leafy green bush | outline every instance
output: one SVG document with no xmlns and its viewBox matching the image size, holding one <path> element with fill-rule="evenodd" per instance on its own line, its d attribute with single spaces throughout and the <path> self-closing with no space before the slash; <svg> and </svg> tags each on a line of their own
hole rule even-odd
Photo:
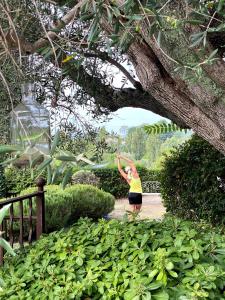
<svg viewBox="0 0 225 300">
<path fill-rule="evenodd" d="M 117 198 L 126 197 L 128 193 L 129 189 L 129 185 L 127 183 L 121 176 L 116 166 L 114 167 L 104 168 L 94 169 L 93 171 L 95 175 L 99 178 L 100 178 L 100 185 L 99 185 L 104 191 L 109 192 L 115 196 Z M 160 172 L 158 171 L 153 170 L 149 170 L 146 168 L 137 165 L 137 169 L 141 178 L 142 182 L 147 181 L 155 181 L 159 180 L 159 178 Z"/>
<path fill-rule="evenodd" d="M 0 165 L 0 198 L 1 198 L 5 197 L 7 192 L 6 185 L 6 180 L 4 172 L 4 169 L 2 165 Z"/>
<path fill-rule="evenodd" d="M 40 239 L 35 245 L 26 249 L 8 262 L 0 271 L 0 276 L 6 281 L 0 296 L 1 300 L 27 299 L 58 299 L 62 300 L 75 299 L 109 299 L 142 300 L 146 299 L 159 300 L 184 300 L 203 299 L 216 300 L 225 299 L 225 235 L 205 224 L 197 224 L 173 218 L 168 218 L 160 222 L 153 221 L 125 222 L 116 220 L 106 221 L 102 220 L 97 223 L 92 222 L 88 219 L 81 219 L 71 229 L 53 233 Z"/>
<path fill-rule="evenodd" d="M 115 202 L 114 197 L 110 194 L 100 190 L 97 188 L 90 185 L 77 185 L 68 187 L 63 190 L 60 186 L 54 185 L 50 185 L 45 188 L 46 192 L 45 195 L 45 202 L 46 216 L 45 214 L 46 222 L 46 228 L 47 232 L 58 230 L 71 224 L 75 222 L 78 218 L 83 217 L 89 217 L 94 219 L 98 219 L 112 211 L 114 207 Z M 29 188 L 22 192 L 23 195 L 31 193 L 37 190 L 34 188 Z"/>
<path fill-rule="evenodd" d="M 7 190 L 8 192 L 12 192 L 19 193 L 23 190 L 29 187 L 35 186 L 36 184 L 35 178 L 38 176 L 38 172 L 36 171 L 34 171 L 33 177 L 29 168 L 22 168 L 18 169 L 17 167 L 9 167 L 5 169 L 5 173 Z M 45 177 L 45 174 L 42 174 L 42 177 Z"/>
<path fill-rule="evenodd" d="M 99 185 L 99 181 L 100 181 L 98 177 L 92 172 L 87 170 L 80 170 L 73 174 L 71 181 L 72 184 L 87 184 L 92 185 L 98 187 Z"/>
<path fill-rule="evenodd" d="M 205 219 L 213 223 L 224 222 L 225 214 L 225 193 L 219 189 L 219 185 L 217 181 L 217 176 L 220 176 L 224 178 L 225 170 L 225 157 L 205 141 L 195 135 L 193 138 L 173 152 L 173 154 L 165 160 L 163 169 L 161 172 L 161 191 L 166 209 L 176 215 L 181 217 Z"/>
</svg>

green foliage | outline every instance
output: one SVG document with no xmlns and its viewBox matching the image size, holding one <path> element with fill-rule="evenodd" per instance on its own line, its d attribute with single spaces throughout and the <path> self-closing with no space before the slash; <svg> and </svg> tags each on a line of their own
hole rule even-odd
<svg viewBox="0 0 225 300">
<path fill-rule="evenodd" d="M 127 197 L 128 192 L 129 190 L 129 186 L 126 181 L 122 178 L 119 172 L 117 167 L 115 166 L 116 167 L 101 168 L 97 169 L 93 169 L 94 174 L 100 179 L 100 188 L 107 192 L 113 194 L 116 198 Z M 159 171 L 153 170 L 149 170 L 143 167 L 137 165 L 137 169 L 139 174 L 142 181 L 142 182 L 147 181 L 157 181 L 159 178 Z"/>
<path fill-rule="evenodd" d="M 5 197 L 7 191 L 6 188 L 6 178 L 4 172 L 4 168 L 1 164 L 0 167 L 0 198 Z"/>
<path fill-rule="evenodd" d="M 127 222 L 116 220 L 107 221 L 103 220 L 95 223 L 88 219 L 80 219 L 71 229 L 53 233 L 40 239 L 34 246 L 28 247 L 5 265 L 0 271 L 5 283 L 0 294 L 1 300 L 26 299 L 58 299 L 62 300 L 73 299 L 108 299 L 143 300 L 149 299 L 158 300 L 178 299 L 189 300 L 199 300 L 203 299 L 216 300 L 225 299 L 225 267 L 224 263 L 225 257 L 225 237 L 218 229 L 214 229 L 202 223 L 193 223 L 173 218 L 167 218 L 160 222 L 153 221 Z"/>
<path fill-rule="evenodd" d="M 172 123 L 163 123 L 159 124 L 147 125 L 144 126 L 144 130 L 149 134 L 161 134 L 171 132 L 178 131 L 182 131 L 182 130 L 186 131 L 186 129 L 183 129 L 177 126 L 176 124 Z"/>
<path fill-rule="evenodd" d="M 181 146 L 176 150 L 174 150 L 171 156 L 166 159 L 165 158 L 163 170 L 161 172 L 161 191 L 167 211 L 171 212 L 176 215 L 187 218 L 192 218 L 205 219 L 213 223 L 224 222 L 225 204 L 225 193 L 219 189 L 219 185 L 217 181 L 217 176 L 224 178 L 225 172 L 225 157 L 208 143 L 195 135 L 194 137 Z"/>
<path fill-rule="evenodd" d="M 49 232 L 63 228 L 68 226 L 74 223 L 78 218 L 83 217 L 89 217 L 95 219 L 100 218 L 107 214 L 113 210 L 115 201 L 113 196 L 110 194 L 100 190 L 97 188 L 90 185 L 76 185 L 67 187 L 63 190 L 60 186 L 55 185 L 46 186 L 45 201 L 46 211 L 45 209 L 46 219 L 46 228 L 47 232 Z M 25 195 L 36 191 L 36 188 L 30 188 L 23 191 L 22 194 Z"/>
<path fill-rule="evenodd" d="M 2 237 L 2 236 L 4 233 L 0 231 L 0 247 L 3 247 L 7 252 L 13 256 L 15 255 L 15 253 L 8 242 L 3 238 Z M 5 217 L 6 216 L 11 205 L 12 204 L 7 204 L 9 205 L 6 205 L 0 209 L 0 224 L 2 224 L 2 222 Z"/>
<path fill-rule="evenodd" d="M 37 150 L 34 156 L 33 150 L 33 146 L 32 142 L 37 142 L 38 138 L 43 135 L 43 133 L 30 135 L 26 136 L 19 135 L 20 145 L 0 145 L 0 153 L 13 155 L 10 159 L 3 162 L 2 164 L 6 165 L 10 165 L 15 162 L 23 158 L 24 153 L 26 153 L 26 158 L 29 162 L 29 166 L 32 180 L 34 177 L 33 175 L 35 171 L 39 171 L 39 177 L 43 172 L 47 172 L 47 184 L 56 184 L 58 179 L 59 181 L 62 177 L 62 187 L 64 188 L 71 179 L 72 173 L 72 168 L 77 165 L 78 162 L 82 161 L 88 164 L 93 165 L 93 163 L 81 154 L 75 156 L 73 153 L 56 148 L 60 141 L 60 133 L 56 131 L 49 154 L 44 154 Z M 39 161 L 40 157 L 45 159 L 41 162 Z"/>
<path fill-rule="evenodd" d="M 145 150 L 145 143 L 147 136 L 143 128 L 141 127 L 134 127 L 129 129 L 125 142 L 126 142 L 126 148 L 128 153 L 130 153 L 134 154 L 134 158 L 137 160 L 139 160 L 144 156 Z"/>
<path fill-rule="evenodd" d="M 95 174 L 90 171 L 86 170 L 80 170 L 73 174 L 71 181 L 72 184 L 87 184 L 92 185 L 98 187 L 99 185 L 99 179 Z"/>
<path fill-rule="evenodd" d="M 6 187 L 8 192 L 12 192 L 19 193 L 23 190 L 29 187 L 36 186 L 35 179 L 37 177 L 39 173 L 36 169 L 32 174 L 31 169 L 27 168 L 21 168 L 21 169 L 12 166 L 5 169 Z M 46 173 L 42 173 L 42 177 L 46 177 Z"/>
</svg>

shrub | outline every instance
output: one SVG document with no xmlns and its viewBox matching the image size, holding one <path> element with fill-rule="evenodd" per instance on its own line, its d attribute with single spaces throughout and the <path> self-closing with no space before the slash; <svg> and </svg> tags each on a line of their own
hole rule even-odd
<svg viewBox="0 0 225 300">
<path fill-rule="evenodd" d="M 4 169 L 2 165 L 0 165 L 0 198 L 2 198 L 6 196 L 6 179 L 4 173 Z"/>
<path fill-rule="evenodd" d="M 95 174 L 90 171 L 86 170 L 80 170 L 73 174 L 71 181 L 72 184 L 87 184 L 92 185 L 98 187 L 99 185 L 100 180 L 99 179 Z"/>
<path fill-rule="evenodd" d="M 34 171 L 33 178 L 32 177 L 31 170 L 28 168 L 20 168 L 20 169 L 16 167 L 9 167 L 5 169 L 5 173 L 7 190 L 8 192 L 12 192 L 19 193 L 23 190 L 29 187 L 35 186 L 36 184 L 35 179 L 37 175 L 38 177 L 38 172 L 36 171 Z M 42 174 L 42 178 L 44 176 L 45 178 L 45 174 Z"/>
<path fill-rule="evenodd" d="M 81 219 L 70 229 L 52 233 L 36 242 L 34 246 L 29 247 L 10 260 L 0 270 L 0 275 L 5 283 L 0 294 L 1 300 L 27 299 L 58 299 L 62 300 L 75 299 L 120 299 L 129 300 L 140 299 L 167 300 L 184 299 L 188 300 L 195 299 L 204 299 L 213 300 L 225 299 L 225 252 L 223 248 L 225 241 L 225 234 L 218 234 L 219 230 L 211 228 L 205 224 L 197 224 L 173 218 L 168 218 L 160 222 L 153 221 L 131 222 L 122 222 L 117 220 L 92 222 L 88 219 Z"/>
<path fill-rule="evenodd" d="M 96 176 L 100 179 L 100 185 L 99 185 L 104 191 L 109 192 L 115 196 L 117 198 L 126 197 L 128 193 L 129 189 L 129 185 L 127 183 L 121 176 L 117 168 L 118 167 L 112 167 L 108 168 L 104 168 L 94 169 L 93 171 Z M 147 181 L 155 181 L 159 180 L 159 171 L 151 170 L 149 170 L 143 167 L 137 165 L 137 169 L 141 178 L 142 182 Z"/>
<path fill-rule="evenodd" d="M 217 181 L 217 176 L 220 176 L 224 178 L 225 170 L 225 157 L 205 141 L 195 135 L 193 138 L 173 152 L 173 154 L 165 160 L 163 169 L 161 172 L 161 192 L 167 211 L 171 212 L 176 215 L 181 217 L 205 219 L 214 223 L 224 222 L 225 210 L 225 193 L 219 189 L 219 185 Z"/>
<path fill-rule="evenodd" d="M 57 230 L 70 225 L 74 222 L 81 217 L 88 217 L 96 219 L 100 218 L 112 211 L 115 203 L 114 198 L 111 194 L 102 191 L 97 188 L 90 185 L 77 185 L 68 187 L 63 190 L 63 189 L 56 185 L 46 186 L 45 201 L 45 208 L 46 228 L 47 232 Z M 35 188 L 30 188 L 22 192 L 23 195 L 31 193 L 37 190 Z"/>
</svg>

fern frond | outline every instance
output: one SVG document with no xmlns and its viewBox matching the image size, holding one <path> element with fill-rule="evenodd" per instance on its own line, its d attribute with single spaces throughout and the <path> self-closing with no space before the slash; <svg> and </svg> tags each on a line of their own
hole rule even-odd
<svg viewBox="0 0 225 300">
<path fill-rule="evenodd" d="M 144 131 L 145 129 L 146 133 L 155 135 L 158 134 L 164 134 L 176 131 L 187 131 L 187 129 L 183 129 L 177 126 L 176 124 L 172 123 L 162 123 L 164 124 L 160 124 L 146 125 L 144 127 Z"/>
</svg>

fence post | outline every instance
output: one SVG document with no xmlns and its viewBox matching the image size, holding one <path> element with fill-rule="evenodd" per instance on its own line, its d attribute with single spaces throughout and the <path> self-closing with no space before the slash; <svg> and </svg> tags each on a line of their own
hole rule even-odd
<svg viewBox="0 0 225 300">
<path fill-rule="evenodd" d="M 37 209 L 36 215 L 37 219 L 36 222 L 36 239 L 39 239 L 41 235 L 41 234 L 45 232 L 45 203 L 44 190 L 44 186 L 46 183 L 46 182 L 44 178 L 38 178 L 38 179 L 36 183 L 38 188 L 38 192 L 40 192 L 41 193 L 37 196 L 36 197 L 36 211 Z"/>
</svg>

